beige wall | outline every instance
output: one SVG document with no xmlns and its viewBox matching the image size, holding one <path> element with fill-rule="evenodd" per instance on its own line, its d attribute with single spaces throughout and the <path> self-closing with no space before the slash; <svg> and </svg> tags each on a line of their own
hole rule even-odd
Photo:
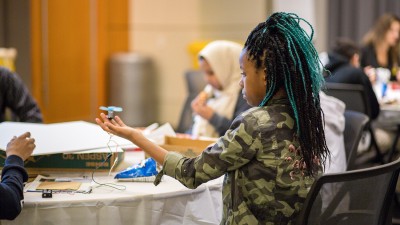
<svg viewBox="0 0 400 225">
<path fill-rule="evenodd" d="M 272 3 L 273 7 L 273 11 L 278 12 L 282 11 L 295 13 L 309 22 L 313 26 L 314 32 L 314 36 L 313 40 L 316 48 L 318 52 L 326 51 L 327 45 L 327 39 L 326 35 L 327 31 L 327 0 L 273 0 Z M 307 31 L 311 31 L 308 26 L 302 23 L 302 27 Z"/>
<path fill-rule="evenodd" d="M 158 105 L 159 114 L 157 122 L 163 123 L 169 122 L 176 128 L 186 95 L 186 89 L 183 76 L 185 71 L 192 67 L 192 58 L 187 49 L 189 44 L 195 41 L 222 39 L 244 42 L 248 34 L 257 24 L 265 19 L 272 12 L 279 11 L 294 12 L 311 22 L 316 33 L 315 44 L 318 51 L 326 51 L 326 17 L 327 13 L 326 4 L 327 0 L 252 0 L 250 5 L 249 1 L 237 0 L 170 0 L 166 1 L 130 0 L 130 50 L 151 57 L 154 61 L 157 73 L 157 81 L 154 85 L 154 90 L 148 91 L 156 91 L 159 100 Z"/>
<path fill-rule="evenodd" d="M 204 40 L 226 39 L 243 42 L 252 29 L 267 17 L 267 0 L 253 0 L 251 5 L 248 1 L 238 0 L 171 0 L 165 1 L 131 0 L 130 11 L 130 50 L 149 56 L 154 60 L 158 78 L 157 84 L 152 91 L 157 91 L 159 99 L 159 110 L 158 123 L 170 122 L 173 126 L 177 126 L 186 95 L 186 89 L 183 76 L 185 71 L 192 67 L 192 60 L 187 48 L 189 44 L 195 41 Z"/>
</svg>

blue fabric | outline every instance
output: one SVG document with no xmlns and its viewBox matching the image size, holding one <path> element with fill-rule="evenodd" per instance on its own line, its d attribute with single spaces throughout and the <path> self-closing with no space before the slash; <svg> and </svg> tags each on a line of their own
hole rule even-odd
<svg viewBox="0 0 400 225">
<path fill-rule="evenodd" d="M 115 179 L 130 178 L 144 177 L 156 175 L 158 172 L 157 173 L 156 163 L 154 159 L 153 158 L 149 158 L 145 160 L 144 160 L 140 163 L 132 166 L 116 174 Z"/>
</svg>

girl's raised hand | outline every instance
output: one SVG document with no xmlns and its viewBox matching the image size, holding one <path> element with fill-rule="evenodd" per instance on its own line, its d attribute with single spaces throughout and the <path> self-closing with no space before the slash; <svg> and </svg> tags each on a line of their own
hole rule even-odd
<svg viewBox="0 0 400 225">
<path fill-rule="evenodd" d="M 107 132 L 118 136 L 124 138 L 133 142 L 135 135 L 141 134 L 141 131 L 128 126 L 124 124 L 124 122 L 117 116 L 114 117 L 114 119 L 108 119 L 106 115 L 103 113 L 100 114 L 101 119 L 99 118 L 95 118 L 96 122 L 103 130 Z"/>
</svg>

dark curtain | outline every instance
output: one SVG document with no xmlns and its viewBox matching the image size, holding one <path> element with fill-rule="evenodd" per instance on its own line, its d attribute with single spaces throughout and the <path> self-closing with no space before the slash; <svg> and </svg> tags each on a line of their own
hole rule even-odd
<svg viewBox="0 0 400 225">
<path fill-rule="evenodd" d="M 31 88 L 31 55 L 30 32 L 30 0 L 0 0 L 0 47 L 4 47 L 8 48 L 12 47 L 17 49 L 17 57 L 15 62 L 16 72 L 21 76 L 28 88 Z"/>
<path fill-rule="evenodd" d="M 400 17 L 400 0 L 328 0 L 328 48 L 331 48 L 338 37 L 343 37 L 348 38 L 360 44 L 363 37 L 378 18 L 385 13 L 392 13 Z"/>
<path fill-rule="evenodd" d="M 6 25 L 7 11 L 5 5 L 5 1 L 1 0 L 0 1 L 0 47 L 3 46 L 5 46 L 6 38 Z"/>
</svg>

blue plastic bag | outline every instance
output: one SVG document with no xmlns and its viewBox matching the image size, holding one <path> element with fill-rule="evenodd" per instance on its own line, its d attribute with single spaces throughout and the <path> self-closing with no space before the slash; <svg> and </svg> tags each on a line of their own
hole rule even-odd
<svg viewBox="0 0 400 225">
<path fill-rule="evenodd" d="M 116 174 L 117 175 L 113 178 L 116 179 L 134 178 L 143 177 L 147 177 L 157 175 L 157 165 L 156 161 L 152 158 L 147 158 L 139 163 L 139 164 L 134 165 Z"/>
</svg>

